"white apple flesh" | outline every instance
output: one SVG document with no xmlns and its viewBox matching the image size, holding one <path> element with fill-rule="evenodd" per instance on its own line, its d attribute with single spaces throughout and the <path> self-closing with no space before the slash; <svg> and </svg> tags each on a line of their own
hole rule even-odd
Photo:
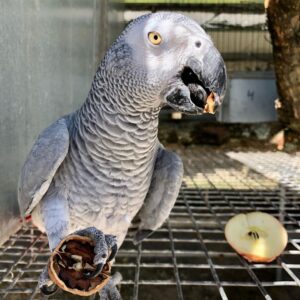
<svg viewBox="0 0 300 300">
<path fill-rule="evenodd" d="M 288 240 L 288 236 L 286 230 L 278 220 L 269 214 L 261 212 L 253 212 L 246 214 L 239 214 L 231 218 L 227 223 L 225 227 L 225 235 L 226 239 L 233 249 L 250 262 L 271 262 L 279 256 L 286 247 Z"/>
</svg>

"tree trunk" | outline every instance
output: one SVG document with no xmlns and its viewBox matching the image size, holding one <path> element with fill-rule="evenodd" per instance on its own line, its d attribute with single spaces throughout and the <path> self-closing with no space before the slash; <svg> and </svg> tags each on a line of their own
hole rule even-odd
<svg viewBox="0 0 300 300">
<path fill-rule="evenodd" d="M 278 111 L 280 120 L 283 124 L 300 133 L 300 0 L 270 0 L 267 10 L 268 25 L 271 36 L 273 47 L 273 52 L 279 99 L 282 105 L 282 106 Z"/>
</svg>

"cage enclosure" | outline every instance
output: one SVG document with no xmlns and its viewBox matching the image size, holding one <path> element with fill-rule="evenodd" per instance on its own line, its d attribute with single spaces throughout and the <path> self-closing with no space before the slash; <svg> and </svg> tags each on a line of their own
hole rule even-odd
<svg viewBox="0 0 300 300">
<path fill-rule="evenodd" d="M 119 287 L 123 299 L 146 300 L 165 298 L 182 300 L 197 299 L 271 299 L 290 300 L 299 298 L 300 288 L 300 181 L 300 154 L 298 145 L 287 142 L 292 153 L 277 152 L 274 146 L 266 146 L 266 140 L 278 129 L 277 116 L 274 104 L 277 95 L 272 56 L 272 48 L 266 24 L 265 12 L 262 0 L 215 0 L 167 1 L 127 0 L 122 1 L 96 0 L 69 0 L 64 1 L 40 0 L 12 1 L 0 0 L 0 64 L 1 107 L 0 114 L 0 205 L 0 299 L 41 299 L 41 294 L 37 285 L 38 277 L 48 260 L 50 252 L 46 235 L 33 226 L 30 220 L 21 222 L 17 198 L 17 182 L 21 166 L 34 141 L 42 130 L 59 117 L 77 109 L 86 98 L 96 69 L 106 50 L 129 22 L 138 15 L 164 10 L 179 12 L 196 20 L 210 35 L 224 58 L 227 67 L 229 82 L 223 106 L 215 118 L 175 115 L 168 107 L 161 112 L 159 137 L 164 144 L 182 158 L 184 166 L 184 179 L 178 197 L 169 217 L 161 228 L 136 247 L 132 242 L 130 232 L 119 250 L 112 268 L 112 273 L 119 271 L 123 277 Z M 274 216 L 286 227 L 289 239 L 288 244 L 281 256 L 271 263 L 249 263 L 230 247 L 224 236 L 224 226 L 233 215 L 261 210 Z M 49 299 L 81 299 L 80 297 L 60 291 Z M 249 144 L 253 137 L 260 142 Z M 100 299 L 96 295 L 90 299 Z"/>
</svg>

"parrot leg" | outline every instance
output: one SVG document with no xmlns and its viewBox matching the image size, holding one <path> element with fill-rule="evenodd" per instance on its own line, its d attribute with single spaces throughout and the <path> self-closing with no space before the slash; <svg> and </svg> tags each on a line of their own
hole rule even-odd
<svg viewBox="0 0 300 300">
<path fill-rule="evenodd" d="M 94 265 L 96 266 L 96 270 L 92 272 L 85 274 L 86 278 L 92 278 L 98 276 L 101 272 L 105 264 L 105 263 L 109 262 L 114 259 L 118 249 L 117 246 L 117 241 L 115 236 L 111 235 L 106 235 L 102 232 L 94 227 L 88 227 L 88 228 L 74 232 L 73 234 L 78 235 L 85 236 L 91 238 L 95 242 L 95 246 L 94 250 L 95 254 L 94 261 Z"/>
<path fill-rule="evenodd" d="M 60 194 L 59 191 L 50 189 L 44 198 L 41 203 L 41 214 L 47 235 L 49 243 L 50 250 L 53 251 L 63 238 L 68 235 L 69 227 L 69 216 L 68 203 L 65 197 Z M 45 295 L 51 295 L 55 293 L 58 288 L 53 282 L 50 278 L 48 274 L 48 266 L 46 266 L 41 273 L 38 281 L 38 285 L 41 291 Z"/>
<path fill-rule="evenodd" d="M 122 298 L 116 286 L 120 283 L 122 279 L 122 275 L 118 272 L 116 272 L 110 279 L 106 286 L 99 292 L 100 298 L 100 300 L 122 300 Z"/>
<path fill-rule="evenodd" d="M 38 285 L 42 294 L 47 296 L 52 295 L 58 290 L 58 288 L 53 282 L 50 278 L 48 274 L 48 266 L 49 265 L 45 266 L 39 278 Z"/>
</svg>

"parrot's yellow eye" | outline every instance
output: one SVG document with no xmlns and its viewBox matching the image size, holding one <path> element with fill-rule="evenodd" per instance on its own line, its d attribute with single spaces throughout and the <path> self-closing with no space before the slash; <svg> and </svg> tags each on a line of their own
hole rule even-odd
<svg viewBox="0 0 300 300">
<path fill-rule="evenodd" d="M 159 45 L 162 41 L 161 35 L 157 32 L 153 31 L 154 32 L 149 32 L 148 34 L 148 38 L 150 42 L 154 45 Z"/>
</svg>

